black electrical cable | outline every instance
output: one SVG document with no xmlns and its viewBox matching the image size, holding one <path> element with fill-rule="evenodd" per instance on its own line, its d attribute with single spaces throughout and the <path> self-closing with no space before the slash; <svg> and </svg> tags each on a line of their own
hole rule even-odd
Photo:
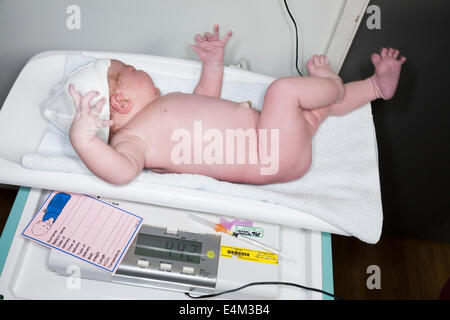
<svg viewBox="0 0 450 320">
<path fill-rule="evenodd" d="M 298 67 L 298 42 L 299 44 L 298 37 L 298 32 L 297 25 L 294 18 L 293 17 L 291 13 L 287 4 L 286 0 L 284 0 L 284 3 L 287 11 L 294 25 L 296 33 L 296 60 L 295 65 L 297 72 L 301 75 L 299 76 L 303 76 Z"/>
<path fill-rule="evenodd" d="M 186 292 L 184 294 L 193 299 L 198 299 L 216 297 L 221 295 L 227 293 L 235 292 L 248 287 L 258 285 L 282 285 L 291 286 L 307 290 L 318 292 L 327 295 L 336 299 L 337 300 L 342 300 L 344 299 L 338 296 L 322 290 L 310 287 L 307 287 L 299 284 L 288 282 L 253 282 L 234 289 L 229 290 L 213 294 L 208 294 L 196 296 L 192 296 L 190 293 Z"/>
</svg>

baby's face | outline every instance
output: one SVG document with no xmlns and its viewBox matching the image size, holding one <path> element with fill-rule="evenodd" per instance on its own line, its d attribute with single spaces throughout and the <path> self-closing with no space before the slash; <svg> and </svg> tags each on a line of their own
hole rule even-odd
<svg viewBox="0 0 450 320">
<path fill-rule="evenodd" d="M 120 61 L 116 60 L 111 60 L 111 64 L 108 73 L 108 78 L 111 119 L 115 122 L 110 128 L 110 136 L 119 130 L 132 119 L 146 106 L 161 96 L 160 90 L 156 88 L 150 76 L 145 72 L 141 70 L 136 70 L 133 66 L 127 65 Z"/>
<path fill-rule="evenodd" d="M 131 100 L 136 108 L 141 108 L 160 96 L 160 91 L 155 86 L 150 76 L 145 72 L 141 70 L 136 70 L 133 66 L 124 64 L 123 62 L 116 60 L 111 60 L 111 65 L 108 74 L 108 80 L 110 91 L 110 99 L 114 93 L 121 93 L 129 100 Z"/>
</svg>

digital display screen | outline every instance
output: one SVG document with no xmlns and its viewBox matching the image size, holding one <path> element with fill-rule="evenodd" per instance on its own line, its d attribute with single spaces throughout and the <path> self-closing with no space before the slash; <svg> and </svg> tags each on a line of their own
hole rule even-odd
<svg viewBox="0 0 450 320">
<path fill-rule="evenodd" d="M 164 259 L 168 259 L 183 262 L 198 264 L 200 263 L 202 248 L 202 243 L 194 241 L 171 238 L 146 234 L 139 234 L 137 239 L 135 251 L 135 255 Z"/>
</svg>

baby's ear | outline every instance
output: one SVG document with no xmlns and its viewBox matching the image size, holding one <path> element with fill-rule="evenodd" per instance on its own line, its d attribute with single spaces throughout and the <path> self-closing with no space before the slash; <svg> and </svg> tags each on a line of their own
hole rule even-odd
<svg viewBox="0 0 450 320">
<path fill-rule="evenodd" d="M 113 93 L 110 98 L 110 106 L 116 111 L 122 114 L 126 114 L 130 111 L 132 106 L 132 102 L 128 99 L 125 97 L 123 93 Z"/>
</svg>

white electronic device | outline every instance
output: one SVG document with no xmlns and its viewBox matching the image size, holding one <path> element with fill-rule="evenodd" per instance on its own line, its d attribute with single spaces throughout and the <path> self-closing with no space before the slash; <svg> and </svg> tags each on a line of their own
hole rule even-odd
<svg viewBox="0 0 450 320">
<path fill-rule="evenodd" d="M 13 299 L 145 299 L 169 300 L 176 299 L 191 299 L 184 294 L 186 282 L 178 281 L 169 282 L 167 277 L 175 274 L 176 270 L 167 271 L 165 281 L 153 283 L 154 287 L 147 285 L 130 285 L 112 281 L 112 274 L 83 261 L 29 240 L 21 235 L 23 231 L 48 195 L 46 191 L 38 189 L 26 191 L 21 190 L 18 198 L 26 197 L 19 210 L 11 212 L 11 216 L 19 221 L 0 278 L 0 293 L 6 300 Z M 252 234 L 257 242 L 279 251 L 292 259 L 279 258 L 276 264 L 272 264 L 239 259 L 235 256 L 220 256 L 217 260 L 217 273 L 214 287 L 201 284 L 192 287 L 198 292 L 223 291 L 236 288 L 244 284 L 259 281 L 279 281 L 296 283 L 316 288 L 323 288 L 322 276 L 324 268 L 329 268 L 329 264 L 323 265 L 322 247 L 323 243 L 321 233 L 292 227 L 274 225 L 253 221 L 253 228 L 235 227 L 234 229 L 248 235 Z M 205 234 L 220 236 L 220 249 L 227 248 L 221 253 L 227 253 L 230 248 L 245 248 L 264 252 L 262 248 L 234 237 L 212 231 L 210 226 L 192 221 L 192 214 L 215 223 L 221 221 L 219 216 L 184 209 L 132 202 L 123 200 L 118 203 L 105 199 L 101 199 L 125 210 L 138 214 L 144 218 L 143 224 L 158 228 L 168 238 L 176 232 L 181 238 L 182 232 L 190 232 L 194 234 L 184 240 L 198 241 L 208 247 L 207 242 L 195 237 Z M 219 296 L 220 299 L 323 299 L 322 294 L 290 287 L 272 285 L 270 286 L 254 286 Z M 175 238 L 170 238 L 164 246 L 175 248 L 179 244 L 178 257 L 180 264 L 189 262 L 187 257 L 181 257 L 182 242 L 176 242 Z M 139 272 L 151 272 L 146 268 L 151 265 L 151 260 L 141 259 L 138 266 L 144 268 Z M 192 253 L 198 251 L 199 247 L 187 247 L 186 241 L 185 251 Z M 159 246 L 144 241 L 145 247 L 154 248 Z M 193 270 L 185 268 L 183 275 L 189 274 Z M 177 284 L 172 288 L 168 288 L 171 283 Z M 224 216 L 229 222 L 234 219 Z M 157 235 L 155 231 L 145 233 Z M 168 266 L 163 264 L 162 268 L 167 270 Z M 130 249 L 127 253 L 135 253 Z M 160 261 L 166 259 L 159 256 Z M 160 241 L 159 248 L 164 244 Z"/>
<path fill-rule="evenodd" d="M 231 289 L 253 282 L 266 281 L 278 281 L 278 259 L 277 255 L 224 233 L 216 233 L 213 229 L 197 223 L 190 218 L 191 213 L 187 211 L 127 202 L 122 204 L 117 201 L 104 200 L 143 217 L 143 225 L 114 274 L 54 249 L 50 253 L 48 263 L 49 269 L 65 276 L 73 276 L 75 271 L 82 278 L 105 281 L 127 285 L 132 285 L 184 292 L 203 294 L 208 294 Z M 249 229 L 263 231 L 255 233 L 258 242 L 273 248 L 279 248 L 279 226 L 272 225 L 253 221 Z M 277 292 L 276 287 L 258 287 L 246 291 L 246 293 L 264 298 L 274 298 Z M 215 223 L 219 223 L 219 217 L 204 214 L 203 218 Z M 234 225 L 231 230 L 243 229 L 241 225 Z M 221 217 L 232 221 L 230 217 Z M 253 253 L 259 258 L 252 258 Z"/>
</svg>

